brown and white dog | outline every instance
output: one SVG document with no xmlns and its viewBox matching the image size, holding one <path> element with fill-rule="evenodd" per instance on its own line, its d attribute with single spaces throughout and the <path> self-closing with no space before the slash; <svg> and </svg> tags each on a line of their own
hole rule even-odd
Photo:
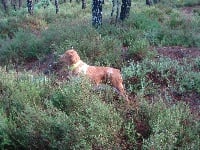
<svg viewBox="0 0 200 150">
<path fill-rule="evenodd" d="M 122 82 L 123 84 L 123 80 L 121 75 L 120 70 L 113 68 L 109 67 L 91 66 L 83 62 L 80 58 L 78 54 L 74 49 L 69 49 L 71 50 L 67 50 L 62 56 L 61 54 L 59 61 L 67 65 L 69 69 L 72 73 L 72 75 L 85 75 L 96 85 L 98 85 L 102 83 L 108 83 L 108 81 L 111 85 L 112 86 L 117 89 L 117 90 L 120 94 L 122 96 L 128 101 L 128 99 L 125 93 L 125 92 Z"/>
</svg>

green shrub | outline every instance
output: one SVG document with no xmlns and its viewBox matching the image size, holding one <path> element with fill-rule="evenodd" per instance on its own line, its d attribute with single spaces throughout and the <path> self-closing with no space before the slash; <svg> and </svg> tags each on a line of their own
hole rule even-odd
<svg viewBox="0 0 200 150">
<path fill-rule="evenodd" d="M 200 2 L 197 0 L 169 0 L 167 1 L 161 1 L 162 4 L 167 5 L 173 7 L 178 7 L 187 6 L 191 6 L 198 5 Z"/>
<path fill-rule="evenodd" d="M 183 0 L 182 3 L 182 5 L 187 6 L 194 6 L 200 4 L 200 2 L 197 0 Z"/>
<path fill-rule="evenodd" d="M 7 124 L 8 120 L 7 119 L 5 116 L 5 115 L 1 109 L 0 112 L 0 149 L 5 149 L 10 148 L 6 146 L 12 145 L 11 139 L 10 141 L 8 134 L 7 133 L 8 128 Z"/>
<path fill-rule="evenodd" d="M 131 63 L 128 67 L 124 67 L 122 70 L 123 75 L 126 85 L 127 89 L 129 92 L 133 92 L 144 91 L 148 93 L 148 88 L 150 93 L 154 91 L 152 87 L 152 86 L 156 89 L 160 86 L 166 86 L 180 92 L 194 92 L 199 93 L 200 86 L 200 78 L 199 80 L 200 75 L 198 71 L 199 69 L 199 63 L 198 59 L 194 59 L 189 65 L 187 61 L 183 61 L 182 64 L 179 64 L 178 61 L 173 61 L 170 59 L 164 58 L 160 58 L 160 59 L 156 61 L 151 61 L 153 60 L 146 59 L 141 62 Z"/>
<path fill-rule="evenodd" d="M 29 32 L 26 32 L 22 30 L 20 30 L 15 34 L 15 38 L 10 41 L 10 40 L 3 41 L 6 43 L 1 47 L 0 52 L 1 56 L 0 61 L 3 62 L 8 62 L 10 61 L 16 63 L 20 62 L 24 60 L 27 60 L 31 58 L 38 58 L 40 52 L 40 48 L 38 47 L 38 43 L 39 41 L 35 35 Z"/>
<path fill-rule="evenodd" d="M 150 59 L 145 59 L 141 62 L 132 63 L 131 62 L 129 66 L 122 69 L 123 76 L 125 80 L 127 80 L 127 87 L 130 92 L 132 92 L 135 90 L 140 90 L 144 91 L 148 89 L 148 88 L 152 89 L 152 82 L 154 82 L 153 86 L 160 85 L 158 86 L 167 85 L 171 83 L 170 78 L 175 78 L 176 74 L 176 69 L 179 69 L 178 62 L 165 58 L 160 58 L 160 59 L 156 61 L 148 60 Z"/>
<path fill-rule="evenodd" d="M 51 100 L 54 106 L 63 111 L 68 115 L 72 122 L 75 128 L 74 137 L 77 141 L 71 143 L 71 148 L 79 149 L 81 148 L 85 149 L 90 148 L 93 146 L 98 147 L 111 148 L 113 145 L 114 136 L 116 135 L 119 130 L 121 126 L 121 119 L 119 115 L 112 107 L 107 104 L 103 103 L 96 94 L 92 92 L 92 88 L 90 84 L 85 79 L 75 78 L 59 89 L 53 94 Z"/>
<path fill-rule="evenodd" d="M 182 30 L 170 30 L 170 31 L 166 28 L 167 29 L 163 29 L 161 39 L 161 43 L 164 47 L 165 45 L 169 46 L 171 45 L 176 46 L 180 46 L 189 47 L 194 46 L 198 43 L 196 43 L 196 38 L 194 34 L 190 32 Z"/>
<path fill-rule="evenodd" d="M 17 111 L 8 124 L 9 130 L 7 131 L 9 135 L 10 138 L 15 146 L 16 149 L 64 149 L 70 145 L 69 140 L 67 140 L 70 136 L 69 135 L 71 131 L 73 131 L 69 125 L 68 117 L 63 113 L 53 108 L 49 108 L 45 110 L 43 110 L 39 108 L 35 108 L 31 107 L 27 104 L 25 108 L 21 113 Z M 70 140 L 73 140 L 72 137 Z"/>
<path fill-rule="evenodd" d="M 15 32 L 19 30 L 18 29 L 20 24 L 18 21 L 18 17 L 10 17 L 6 18 L 2 18 L 0 21 L 0 28 L 1 28 L 0 32 L 1 36 L 0 37 L 4 39 L 8 37 L 11 38 L 13 38 Z"/>
<path fill-rule="evenodd" d="M 170 17 L 169 22 L 165 22 L 167 23 L 167 26 L 168 24 L 170 28 L 174 29 L 179 28 L 184 25 L 185 25 L 185 21 L 183 17 L 182 18 L 178 12 L 174 12 L 170 14 Z"/>
<path fill-rule="evenodd" d="M 22 72 L 24 73 L 17 73 L 13 71 L 11 71 L 8 73 L 4 72 L 4 69 L 1 69 L 1 73 L 0 82 L 2 101 L 6 107 L 13 103 L 17 103 L 17 105 L 19 104 L 22 109 L 24 105 L 20 105 L 24 103 L 30 104 L 30 106 L 37 106 L 44 107 L 46 98 L 49 96 L 51 90 L 50 85 L 50 80 L 43 76 L 39 75 L 34 75 L 30 73 Z M 8 108 L 7 108 L 5 109 L 10 109 Z"/>
<path fill-rule="evenodd" d="M 193 10 L 193 13 L 198 14 L 196 15 L 200 16 L 200 10 L 197 8 Z"/>
<path fill-rule="evenodd" d="M 153 134 L 150 135 L 149 139 L 145 140 L 143 145 L 144 149 L 194 149 L 198 149 L 200 145 L 199 141 L 197 140 L 199 137 L 199 131 L 198 126 L 199 126 L 198 122 L 194 121 L 190 115 L 190 111 L 187 105 L 183 103 L 179 103 L 170 107 L 166 107 L 168 106 L 163 102 L 161 101 L 151 105 L 153 106 L 152 107 L 149 112 L 150 114 L 150 118 L 149 122 L 152 129 Z"/>
<path fill-rule="evenodd" d="M 137 149 L 139 139 L 143 141 L 143 149 L 199 149 L 199 123 L 192 118 L 188 106 L 177 101 L 177 105 L 169 106 L 167 102 L 173 101 L 170 91 L 174 90 L 180 92 L 192 92 L 199 93 L 199 65 L 199 60 L 190 60 L 193 64 L 189 65 L 188 62 L 179 63 L 170 59 L 148 59 L 152 52 L 150 52 L 150 46 L 172 46 L 177 45 L 189 47 L 198 46 L 200 42 L 199 31 L 199 20 L 198 11 L 195 11 L 197 15 L 190 18 L 190 21 L 186 20 L 175 8 L 177 6 L 196 4 L 197 0 L 187 1 L 161 1 L 159 4 L 152 7 L 146 7 L 144 3 L 137 0 L 128 19 L 122 23 L 118 23 L 114 26 L 109 24 L 107 20 L 110 15 L 111 2 L 105 6 L 103 19 L 105 19 L 101 28 L 97 30 L 92 28 L 88 19 L 91 14 L 90 8 L 83 10 L 76 3 L 60 5 L 60 12 L 55 15 L 55 9 L 53 5 L 45 9 L 42 8 L 44 0 L 37 4 L 33 15 L 27 15 L 27 9 L 9 13 L 6 19 L 2 18 L 0 22 L 1 33 L 0 46 L 0 63 L 7 65 L 8 73 L 1 69 L 0 84 L 0 149 L 97 149 Z M 120 68 L 124 65 L 120 56 L 122 43 L 126 43 L 129 49 L 128 53 L 131 59 L 138 57 L 142 58 L 138 61 L 135 61 L 122 69 L 124 80 L 130 95 L 134 94 L 136 99 L 140 102 L 139 106 L 133 107 L 124 105 L 120 98 L 116 98 L 111 88 L 106 86 L 105 91 L 94 91 L 93 86 L 90 85 L 87 79 L 77 78 L 72 78 L 71 80 L 56 86 L 52 86 L 52 81 L 42 76 L 37 76 L 32 73 L 18 72 L 9 69 L 14 67 L 9 62 L 20 63 L 30 58 L 39 58 L 47 53 L 56 52 L 60 54 L 72 46 L 77 49 L 82 59 L 90 64 L 99 65 L 110 65 Z M 138 122 L 146 123 L 150 125 L 151 133 L 142 129 L 147 136 L 138 131 Z M 157 102 L 160 97 L 164 97 L 164 101 Z M 143 99 L 150 98 L 148 102 Z M 5 16 L 0 10 L 0 14 Z"/>
<path fill-rule="evenodd" d="M 143 66 L 139 63 L 131 63 L 129 67 L 123 68 L 122 72 L 124 80 L 126 81 L 127 80 L 128 84 L 127 82 L 127 87 L 126 87 L 129 92 L 132 92 L 142 89 L 144 90 L 146 84 L 144 85 L 143 83 L 147 83 L 145 82 L 146 80 L 145 75 L 146 77 L 147 72 L 149 72 L 149 69 L 144 66 Z"/>
<path fill-rule="evenodd" d="M 133 17 L 133 21 L 135 21 L 133 23 L 135 28 L 138 29 L 146 31 L 149 30 L 157 29 L 158 27 L 158 30 L 161 26 L 157 20 L 154 20 L 150 18 L 146 15 L 142 13 L 138 14 L 135 14 L 131 17 Z"/>
<path fill-rule="evenodd" d="M 134 118 L 127 120 L 124 125 L 124 131 L 123 136 L 125 136 L 127 141 L 125 142 L 128 144 L 132 146 L 132 148 L 136 148 L 135 149 L 137 148 L 136 144 L 137 146 L 137 134 L 135 125 Z"/>
<path fill-rule="evenodd" d="M 0 105 L 7 118 L 9 118 L 9 122 L 6 122 L 7 128 L 0 130 L 5 133 L 2 137 L 2 146 L 5 146 L 6 140 L 9 147 L 13 147 L 16 149 L 67 149 L 90 149 L 94 147 L 112 148 L 116 142 L 114 138 L 121 128 L 122 119 L 118 113 L 111 104 L 105 104 L 98 95 L 94 93 L 92 87 L 86 79 L 75 78 L 63 85 L 61 85 L 52 92 L 50 84 L 50 81 L 43 81 L 46 79 L 39 76 L 29 76 L 29 74 L 18 74 L 17 79 L 14 72 L 7 73 L 2 71 L 3 75 L 0 79 L 1 83 L 0 89 L 1 93 L 1 101 Z M 109 96 L 108 98 L 113 98 Z"/>
<path fill-rule="evenodd" d="M 200 70 L 200 58 L 196 58 L 194 61 L 194 69 Z"/>
<path fill-rule="evenodd" d="M 187 92 L 185 91 L 191 92 L 195 92 L 200 93 L 200 73 L 198 72 L 188 72 L 187 74 L 186 72 L 180 81 L 179 84 L 179 88 L 181 91 L 182 92 Z"/>
</svg>

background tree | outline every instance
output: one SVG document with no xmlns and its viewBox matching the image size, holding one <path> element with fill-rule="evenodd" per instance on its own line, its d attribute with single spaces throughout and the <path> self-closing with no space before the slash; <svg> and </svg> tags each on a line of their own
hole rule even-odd
<svg viewBox="0 0 200 150">
<path fill-rule="evenodd" d="M 121 0 L 112 0 L 112 5 L 111 18 L 111 22 L 114 22 L 112 21 L 117 22 L 118 18 L 119 20 L 119 16 L 120 10 Z M 116 17 L 115 15 L 116 13 Z"/>
<path fill-rule="evenodd" d="M 22 0 L 18 0 L 19 9 L 20 8 L 22 7 Z"/>
<path fill-rule="evenodd" d="M 56 15 L 59 11 L 59 5 L 58 7 L 59 3 L 58 5 L 58 0 L 55 0 L 56 13 Z"/>
<path fill-rule="evenodd" d="M 6 12 L 8 8 L 7 4 L 7 0 L 2 0 L 2 1 L 3 8 Z"/>
<path fill-rule="evenodd" d="M 93 0 L 92 3 L 92 25 L 97 28 L 102 25 L 102 4 L 105 2 L 102 0 Z"/>
<path fill-rule="evenodd" d="M 12 5 L 14 10 L 16 11 L 16 0 L 11 0 L 11 5 Z"/>
<path fill-rule="evenodd" d="M 27 0 L 27 4 L 28 12 L 29 14 L 33 14 L 33 1 L 31 0 Z"/>
<path fill-rule="evenodd" d="M 131 0 L 122 0 L 121 10 L 120 14 L 120 18 L 122 21 L 126 18 L 128 18 L 130 11 L 131 4 Z"/>
<path fill-rule="evenodd" d="M 82 9 L 85 9 L 86 7 L 86 0 L 82 0 Z"/>
</svg>

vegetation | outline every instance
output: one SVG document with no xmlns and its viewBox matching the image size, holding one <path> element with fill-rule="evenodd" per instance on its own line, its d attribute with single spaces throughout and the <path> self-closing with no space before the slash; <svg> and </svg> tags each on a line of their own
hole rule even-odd
<svg viewBox="0 0 200 150">
<path fill-rule="evenodd" d="M 59 11 L 56 15 L 54 2 L 42 0 L 35 4 L 33 14 L 29 14 L 25 2 L 16 11 L 8 5 L 8 10 L 0 9 L 0 104 L 0 149 L 102 149 L 200 149 L 200 123 L 199 119 L 200 91 L 200 58 L 188 56 L 184 59 L 174 59 L 161 56 L 156 49 L 164 47 L 178 47 L 191 49 L 195 48 L 200 49 L 200 14 L 196 7 L 200 4 L 198 0 L 174 0 L 162 1 L 150 7 L 145 5 L 145 1 L 135 0 L 132 4 L 129 18 L 115 24 L 110 23 L 111 1 L 105 1 L 103 8 L 103 24 L 101 28 L 96 29 L 91 26 L 91 10 L 89 0 L 86 9 L 82 10 L 80 3 L 60 1 Z M 121 69 L 125 86 L 131 102 L 128 104 L 115 93 L 109 86 L 102 90 L 95 91 L 86 78 L 73 77 L 68 81 L 59 82 L 55 75 L 46 76 L 39 71 L 26 71 L 24 66 L 37 60 L 42 62 L 46 55 L 53 54 L 57 57 L 72 46 L 78 50 L 83 60 L 89 64 L 111 66 Z M 122 59 L 121 54 L 122 45 L 128 48 L 127 57 Z M 187 6 L 194 8 L 189 16 L 181 10 Z"/>
</svg>

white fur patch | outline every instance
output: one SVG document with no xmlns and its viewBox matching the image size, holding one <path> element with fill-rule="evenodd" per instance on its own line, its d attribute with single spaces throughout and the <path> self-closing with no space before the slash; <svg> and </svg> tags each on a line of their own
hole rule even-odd
<svg viewBox="0 0 200 150">
<path fill-rule="evenodd" d="M 107 73 L 110 74 L 108 75 L 113 74 L 113 69 L 111 68 L 110 67 L 107 71 Z"/>
<path fill-rule="evenodd" d="M 87 70 L 88 68 L 90 66 L 85 63 L 79 68 L 79 72 L 85 74 L 87 73 Z"/>
<path fill-rule="evenodd" d="M 82 71 L 85 75 L 89 66 L 87 64 L 84 64 L 83 68 L 82 66 Z"/>
</svg>

